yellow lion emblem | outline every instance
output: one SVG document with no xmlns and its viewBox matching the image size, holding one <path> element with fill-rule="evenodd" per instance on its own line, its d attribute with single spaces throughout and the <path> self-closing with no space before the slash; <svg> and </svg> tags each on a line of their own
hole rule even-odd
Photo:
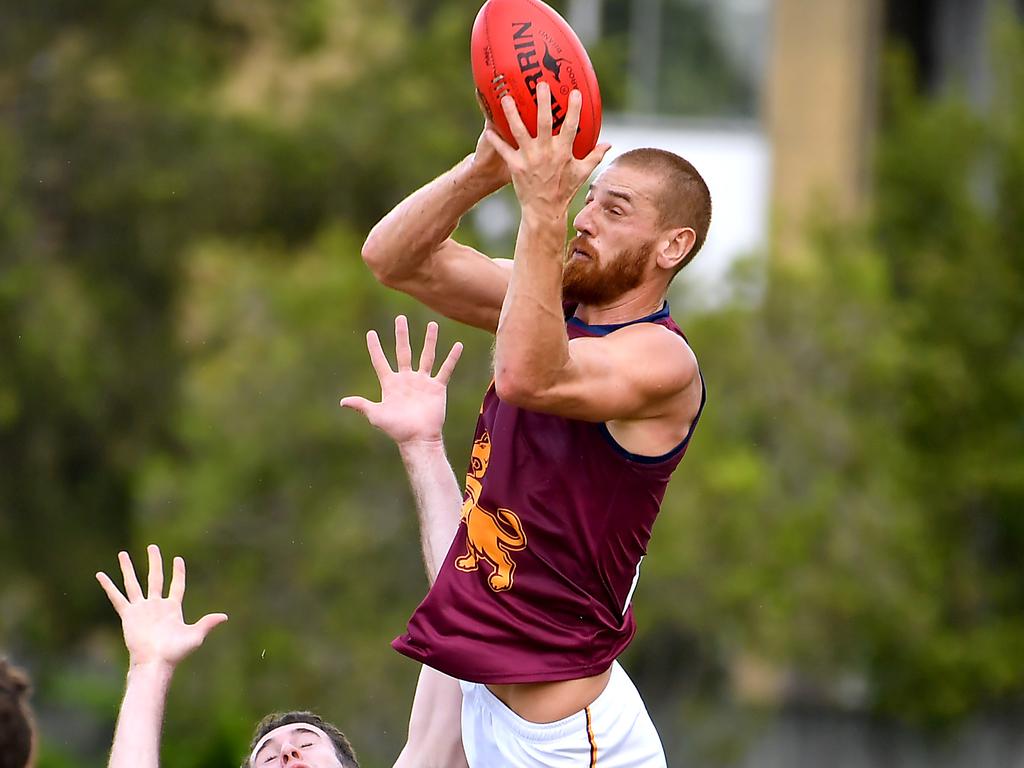
<svg viewBox="0 0 1024 768">
<path fill-rule="evenodd" d="M 509 509 L 499 508 L 495 513 L 479 505 L 483 485 L 483 479 L 489 464 L 491 445 L 489 434 L 485 431 L 474 443 L 469 472 L 467 476 L 462 516 L 467 528 L 468 552 L 455 560 L 455 567 L 465 572 L 477 571 L 481 559 L 492 565 L 492 572 L 488 579 L 489 587 L 496 592 L 508 590 L 513 586 L 515 565 L 510 553 L 524 549 L 527 541 L 521 522 L 517 515 Z"/>
</svg>

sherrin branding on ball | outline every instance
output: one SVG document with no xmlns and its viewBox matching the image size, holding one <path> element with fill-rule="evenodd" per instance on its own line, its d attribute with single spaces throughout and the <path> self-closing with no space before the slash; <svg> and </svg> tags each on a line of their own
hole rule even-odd
<svg viewBox="0 0 1024 768">
<path fill-rule="evenodd" d="M 513 98 L 524 123 L 532 135 L 536 136 L 537 116 L 537 85 L 544 80 L 549 84 L 552 96 L 552 127 L 556 134 L 567 116 L 570 92 L 575 89 L 581 91 L 582 105 L 579 127 L 573 146 L 573 155 L 581 159 L 591 152 L 597 143 L 601 125 L 601 102 L 597 78 L 585 48 L 569 25 L 556 11 L 540 0 L 487 0 L 479 11 L 473 26 L 471 38 L 471 55 L 474 80 L 483 107 L 499 135 L 506 141 L 517 147 L 500 104 L 506 94 Z"/>
</svg>

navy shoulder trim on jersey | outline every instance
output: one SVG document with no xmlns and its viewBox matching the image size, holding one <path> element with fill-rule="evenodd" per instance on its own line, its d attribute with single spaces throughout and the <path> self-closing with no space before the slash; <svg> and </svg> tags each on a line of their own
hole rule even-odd
<svg viewBox="0 0 1024 768">
<path fill-rule="evenodd" d="M 659 456 L 649 456 L 631 453 L 621 446 L 610 433 L 606 422 L 602 422 L 597 425 L 601 434 L 612 447 L 622 456 L 632 462 L 644 464 L 655 464 L 667 461 L 685 450 L 693 434 L 701 416 L 706 403 L 707 393 L 705 382 L 702 373 L 699 372 L 702 389 L 700 405 L 687 433 L 681 442 L 668 452 Z"/>
<path fill-rule="evenodd" d="M 589 330 L 599 336 L 603 336 L 630 325 L 646 322 L 654 322 L 669 317 L 670 313 L 668 302 L 666 300 L 661 309 L 649 315 L 638 319 L 617 324 L 604 324 L 590 325 L 585 323 L 575 316 L 570 316 L 567 322 L 577 327 Z"/>
</svg>

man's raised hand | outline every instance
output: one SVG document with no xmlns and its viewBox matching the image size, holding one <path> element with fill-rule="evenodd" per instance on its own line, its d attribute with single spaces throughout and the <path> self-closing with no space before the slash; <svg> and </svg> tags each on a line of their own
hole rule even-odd
<svg viewBox="0 0 1024 768">
<path fill-rule="evenodd" d="M 130 655 L 130 666 L 151 665 L 164 665 L 172 668 L 201 645 L 211 630 L 228 619 L 226 613 L 207 614 L 193 624 L 184 623 L 182 607 L 186 576 L 184 560 L 180 557 L 173 558 L 173 570 L 168 596 L 163 596 L 164 581 L 162 556 L 157 545 L 150 545 L 147 549 L 149 564 L 147 591 L 144 595 L 128 552 L 119 552 L 118 558 L 124 582 L 124 594 L 120 591 L 111 578 L 102 572 L 96 574 L 97 579 L 121 619 L 125 643 Z"/>
<path fill-rule="evenodd" d="M 506 95 L 500 102 L 518 149 L 510 145 L 492 128 L 488 128 L 484 136 L 508 166 L 516 193 L 524 212 L 536 206 L 544 213 L 551 215 L 561 215 L 565 213 L 574 195 L 600 163 L 611 146 L 600 142 L 584 159 L 577 159 L 573 154 L 573 143 L 577 134 L 582 106 L 582 95 L 575 89 L 570 95 L 568 111 L 558 134 L 552 134 L 551 94 L 549 85 L 542 80 L 537 86 L 537 116 L 536 135 L 532 136 L 522 119 L 512 97 Z"/>
<path fill-rule="evenodd" d="M 435 360 L 438 326 L 433 322 L 428 323 L 423 348 L 417 369 L 412 369 L 412 356 L 407 318 L 399 315 L 395 320 L 397 370 L 392 368 L 382 348 L 378 334 L 372 330 L 367 335 L 367 347 L 371 361 L 381 386 L 381 401 L 376 403 L 365 398 L 352 396 L 343 398 L 339 405 L 362 413 L 371 425 L 381 430 L 399 444 L 418 442 L 440 442 L 445 417 L 447 385 L 464 347 L 460 342 L 456 342 L 440 367 L 436 376 L 431 375 Z"/>
</svg>

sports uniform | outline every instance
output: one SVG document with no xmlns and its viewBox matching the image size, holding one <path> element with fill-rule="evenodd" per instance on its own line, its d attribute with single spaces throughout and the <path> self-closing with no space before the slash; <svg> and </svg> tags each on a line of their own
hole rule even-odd
<svg viewBox="0 0 1024 768">
<path fill-rule="evenodd" d="M 481 683 L 463 683 L 462 737 L 465 753 L 470 766 L 569 768 L 665 768 L 666 763 L 660 739 L 637 690 L 618 662 L 613 662 L 612 673 L 607 686 L 597 699 L 583 710 L 556 722 L 539 724 L 526 721 L 506 706 Z"/>
<path fill-rule="evenodd" d="M 582 716 L 596 745 L 586 744 L 587 760 L 593 746 L 599 765 L 644 766 L 665 765 L 660 743 L 639 697 L 625 673 L 616 666 L 606 691 L 587 710 L 558 723 L 539 726 L 520 719 L 482 685 L 569 680 L 600 674 L 609 668 L 635 635 L 636 627 L 630 600 L 669 478 L 684 454 L 705 402 L 703 380 L 701 406 L 684 440 L 670 452 L 657 458 L 630 454 L 615 442 L 605 425 L 528 411 L 499 400 L 493 382 L 485 395 L 476 430 L 459 530 L 430 592 L 411 617 L 406 631 L 392 646 L 405 655 L 464 681 L 463 736 L 471 767 L 499 765 L 486 755 L 509 739 L 532 745 L 534 737 L 553 749 L 558 739 L 545 739 L 553 733 L 587 733 L 578 726 Z M 638 322 L 659 324 L 682 336 L 666 305 L 653 315 L 620 325 L 585 325 L 567 307 L 568 338 L 605 335 Z M 503 765 L 590 765 L 586 762 L 533 762 L 527 751 L 517 758 L 503 750 Z M 635 762 L 601 762 L 618 742 L 621 756 L 636 752 Z"/>
</svg>

